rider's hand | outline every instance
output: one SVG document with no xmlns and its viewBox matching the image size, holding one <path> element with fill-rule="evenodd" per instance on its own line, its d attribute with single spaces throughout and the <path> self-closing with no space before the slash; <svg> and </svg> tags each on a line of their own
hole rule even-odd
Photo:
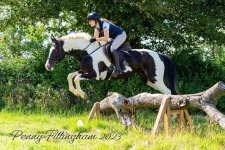
<svg viewBox="0 0 225 150">
<path fill-rule="evenodd" d="M 96 41 L 96 38 L 91 38 L 90 41 L 92 43 Z"/>
<path fill-rule="evenodd" d="M 111 42 L 111 41 L 114 39 L 110 38 L 107 40 L 107 44 Z"/>
</svg>

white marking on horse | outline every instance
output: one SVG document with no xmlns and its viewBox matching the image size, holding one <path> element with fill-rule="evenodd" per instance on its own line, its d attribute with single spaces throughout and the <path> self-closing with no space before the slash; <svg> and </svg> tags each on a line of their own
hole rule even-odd
<svg viewBox="0 0 225 150">
<path fill-rule="evenodd" d="M 100 79 L 103 80 L 106 78 L 108 70 L 107 72 L 107 70 L 105 71 L 100 73 Z"/>
<path fill-rule="evenodd" d="M 123 62 L 123 63 L 125 67 L 125 70 L 122 71 L 125 73 L 130 71 L 131 73 L 132 71 L 132 69 L 126 61 Z"/>
<path fill-rule="evenodd" d="M 80 74 L 76 71 L 77 72 L 70 73 L 67 78 L 69 86 L 69 91 L 73 93 L 74 95 L 78 95 L 77 91 L 76 90 L 73 85 L 72 79 L 76 76 Z"/>
<path fill-rule="evenodd" d="M 86 78 L 82 78 L 81 75 L 82 74 L 80 74 L 76 76 L 74 80 L 76 87 L 76 91 L 79 96 L 81 96 L 81 98 L 85 98 L 85 92 L 81 89 L 80 85 L 80 81 L 83 80 L 88 80 Z"/>
<path fill-rule="evenodd" d="M 153 84 L 152 82 L 148 81 L 147 82 L 148 85 L 161 92 L 162 93 L 171 95 L 171 90 L 168 89 L 164 83 L 160 80 L 161 81 L 157 81 Z"/>
</svg>

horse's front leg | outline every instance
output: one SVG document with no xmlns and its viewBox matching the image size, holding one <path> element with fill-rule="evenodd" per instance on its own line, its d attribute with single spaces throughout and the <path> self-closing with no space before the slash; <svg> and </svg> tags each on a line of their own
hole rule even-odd
<svg viewBox="0 0 225 150">
<path fill-rule="evenodd" d="M 79 75 L 79 73 L 77 70 L 76 72 L 70 73 L 67 78 L 69 86 L 69 91 L 73 93 L 73 94 L 77 96 L 78 95 L 77 91 L 73 85 L 73 80 L 75 77 L 75 76 Z"/>
<path fill-rule="evenodd" d="M 77 75 L 74 80 L 76 87 L 77 94 L 82 98 L 84 99 L 88 99 L 88 97 L 86 93 L 81 89 L 80 85 L 80 81 L 83 80 L 95 79 L 96 77 L 96 73 L 95 71 L 91 71 L 93 72 L 84 73 Z"/>
</svg>

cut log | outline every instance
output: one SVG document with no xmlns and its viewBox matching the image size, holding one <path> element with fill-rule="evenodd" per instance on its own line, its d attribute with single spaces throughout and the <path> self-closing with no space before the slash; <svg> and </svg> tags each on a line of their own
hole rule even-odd
<svg viewBox="0 0 225 150">
<path fill-rule="evenodd" d="M 110 92 L 106 98 L 99 102 L 100 106 L 99 108 L 101 114 L 105 115 L 109 114 L 116 113 L 118 118 L 127 126 L 131 125 L 132 123 L 133 110 L 143 108 L 159 108 L 162 102 L 165 98 L 169 97 L 171 102 L 171 109 L 176 110 L 176 109 L 180 110 L 182 109 L 197 108 L 202 110 L 208 114 L 210 118 L 216 122 L 225 130 L 225 115 L 219 111 L 216 107 L 217 102 L 219 98 L 225 95 L 225 85 L 223 82 L 219 82 L 207 90 L 200 93 L 195 94 L 181 95 L 173 95 L 157 94 L 143 93 L 127 98 L 124 96 L 118 93 L 114 92 Z"/>
</svg>

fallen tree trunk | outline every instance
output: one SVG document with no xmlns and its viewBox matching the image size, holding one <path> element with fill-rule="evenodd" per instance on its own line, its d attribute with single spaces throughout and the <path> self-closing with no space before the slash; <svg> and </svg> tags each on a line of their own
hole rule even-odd
<svg viewBox="0 0 225 150">
<path fill-rule="evenodd" d="M 207 90 L 203 92 L 195 94 L 183 95 L 175 95 L 155 94 L 143 93 L 127 98 L 124 96 L 120 94 L 115 92 L 109 93 L 107 97 L 100 102 L 98 103 L 101 114 L 105 114 L 103 115 L 110 114 L 116 112 L 117 115 L 121 120 L 125 126 L 127 126 L 131 125 L 134 118 L 134 114 L 135 114 L 134 110 L 136 109 L 143 108 L 159 108 L 161 104 L 163 99 L 166 97 L 170 97 L 171 103 L 171 109 L 182 109 L 197 108 L 202 110 L 208 114 L 210 118 L 216 122 L 225 130 L 225 115 L 220 112 L 220 111 L 216 109 L 216 105 L 219 98 L 225 95 L 225 85 L 223 82 L 219 82 Z M 88 118 L 91 119 L 92 115 Z"/>
</svg>

